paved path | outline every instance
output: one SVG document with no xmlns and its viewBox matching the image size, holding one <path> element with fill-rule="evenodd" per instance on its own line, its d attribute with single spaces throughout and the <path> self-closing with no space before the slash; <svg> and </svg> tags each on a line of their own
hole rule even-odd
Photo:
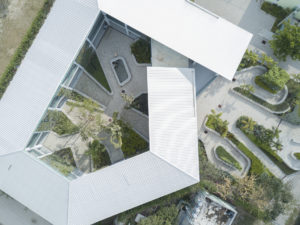
<svg viewBox="0 0 300 225">
<path fill-rule="evenodd" d="M 231 146 L 226 140 L 215 134 L 209 131 L 206 135 L 204 132 L 205 129 L 203 125 L 201 128 L 200 134 L 200 138 L 203 142 L 204 143 L 208 158 L 212 162 L 219 168 L 225 171 L 226 171 L 232 175 L 237 177 L 241 177 L 245 176 L 248 172 L 247 168 L 248 164 L 248 162 L 241 154 L 241 153 Z M 240 170 L 234 169 L 221 162 L 215 157 L 214 150 L 215 146 L 216 147 L 220 145 L 222 145 L 240 164 L 242 168 L 241 172 Z"/>
<path fill-rule="evenodd" d="M 197 98 L 198 118 L 199 131 L 202 123 L 206 115 L 210 113 L 211 109 L 216 109 L 216 111 L 223 113 L 222 118 L 229 122 L 229 130 L 239 137 L 239 139 L 245 143 L 247 147 L 253 151 L 253 152 L 265 165 L 271 171 L 278 177 L 282 178 L 286 175 L 258 148 L 249 141 L 235 126 L 235 122 L 242 114 L 253 118 L 258 123 L 263 125 L 268 128 L 277 127 L 280 121 L 280 119 L 274 115 L 255 105 L 244 99 L 237 96 L 229 91 L 233 87 L 244 82 L 238 77 L 236 82 L 232 82 L 218 76 Z M 295 162 L 290 160 L 289 155 L 291 151 L 296 151 L 297 148 L 293 148 L 293 147 L 288 140 L 293 136 L 300 133 L 300 127 L 295 127 L 285 122 L 281 122 L 280 128 L 282 131 L 281 136 L 281 140 L 283 144 L 283 150 L 278 153 L 288 164 L 300 169 L 300 162 Z M 218 110 L 218 104 L 222 104 L 222 108 Z"/>
<path fill-rule="evenodd" d="M 97 54 L 98 56 L 104 72 L 105 73 L 111 88 L 114 93 L 111 100 L 107 106 L 105 113 L 110 116 L 115 112 L 122 112 L 125 105 L 125 103 L 121 95 L 123 89 L 127 94 L 135 97 L 141 94 L 147 92 L 147 74 L 145 66 L 137 66 L 134 61 L 131 54 L 130 45 L 135 41 L 122 33 L 110 28 L 106 32 L 97 50 Z M 118 83 L 114 74 L 110 61 L 117 56 L 122 56 L 125 60 L 131 74 L 131 80 L 122 87 Z"/>
</svg>

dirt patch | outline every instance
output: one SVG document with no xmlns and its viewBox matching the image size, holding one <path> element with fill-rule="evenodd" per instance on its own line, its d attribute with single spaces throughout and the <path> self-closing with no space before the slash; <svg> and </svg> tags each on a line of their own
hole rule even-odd
<svg viewBox="0 0 300 225">
<path fill-rule="evenodd" d="M 6 17 L 0 18 L 0 75 L 2 74 L 9 63 L 13 54 L 20 44 L 24 36 L 32 23 L 38 12 L 42 8 L 44 1 L 42 0 L 10 0 L 6 13 Z"/>
</svg>

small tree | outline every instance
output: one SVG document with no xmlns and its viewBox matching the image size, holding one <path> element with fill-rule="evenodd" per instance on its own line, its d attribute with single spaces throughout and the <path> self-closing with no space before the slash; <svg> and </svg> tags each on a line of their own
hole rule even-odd
<svg viewBox="0 0 300 225">
<path fill-rule="evenodd" d="M 265 65 L 268 69 L 269 69 L 278 64 L 272 57 L 270 57 L 264 53 L 262 53 L 261 57 L 260 55 L 261 64 Z"/>
<path fill-rule="evenodd" d="M 213 129 L 217 131 L 222 137 L 226 137 L 226 136 L 228 132 L 228 124 L 229 124 L 227 120 L 223 121 L 220 117 L 221 117 L 222 113 L 216 113 L 215 110 L 211 110 L 212 114 L 211 113 L 208 117 L 208 120 L 211 121 L 211 125 L 213 126 Z"/>
<path fill-rule="evenodd" d="M 254 127 L 256 124 L 256 123 L 252 118 L 248 117 L 244 117 L 242 118 L 241 118 L 242 128 L 246 130 L 246 132 L 250 133 L 253 132 L 254 128 Z"/>
<path fill-rule="evenodd" d="M 248 67 L 257 65 L 258 64 L 259 56 L 257 54 L 250 50 L 249 52 L 248 48 L 245 53 L 239 66 L 238 70 L 240 70 L 244 68 L 248 68 Z"/>
<path fill-rule="evenodd" d="M 278 59 L 283 60 L 285 61 L 287 56 L 292 56 L 290 57 L 294 60 L 300 60 L 300 28 L 298 24 L 294 25 L 291 25 L 289 21 L 287 21 L 283 23 L 283 27 L 284 26 L 282 30 L 278 30 L 276 34 L 273 36 L 273 40 L 270 41 L 270 45 L 274 52 L 274 54 Z"/>
<path fill-rule="evenodd" d="M 290 78 L 289 74 L 284 70 L 275 65 L 270 69 L 265 74 L 261 75 L 261 81 L 269 88 L 275 92 L 279 91 L 280 90 L 284 87 L 286 83 Z"/>
</svg>

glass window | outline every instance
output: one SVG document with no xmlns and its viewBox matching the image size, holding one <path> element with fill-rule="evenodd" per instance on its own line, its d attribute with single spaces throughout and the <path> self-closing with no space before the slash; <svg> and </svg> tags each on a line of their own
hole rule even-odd
<svg viewBox="0 0 300 225">
<path fill-rule="evenodd" d="M 104 16 L 101 12 L 100 15 L 99 15 L 97 20 L 90 33 L 88 37 L 90 41 L 91 40 L 92 41 L 96 35 L 98 30 L 99 30 L 99 28 L 104 20 Z"/>
<path fill-rule="evenodd" d="M 28 147 L 33 147 L 35 144 L 40 134 L 41 133 L 34 133 L 29 142 L 27 146 Z"/>
<path fill-rule="evenodd" d="M 109 19 L 109 21 L 117 24 L 121 26 L 125 26 L 126 25 L 122 22 L 118 20 L 113 17 L 109 16 L 111 15 L 106 15 L 107 19 Z"/>
</svg>

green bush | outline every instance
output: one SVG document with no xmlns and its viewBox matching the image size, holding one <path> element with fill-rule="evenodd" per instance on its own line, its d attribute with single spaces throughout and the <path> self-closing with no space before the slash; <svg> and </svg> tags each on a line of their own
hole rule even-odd
<svg viewBox="0 0 300 225">
<path fill-rule="evenodd" d="M 119 120 L 118 122 L 121 127 L 122 131 L 122 146 L 121 148 L 124 154 L 125 158 L 127 158 L 137 155 L 135 154 L 139 154 L 148 150 L 149 146 L 148 142 L 144 140 L 144 139 L 125 123 L 123 121 Z"/>
<path fill-rule="evenodd" d="M 300 159 L 300 153 L 294 153 L 294 155 L 299 161 Z"/>
<path fill-rule="evenodd" d="M 18 68 L 26 54 L 36 36 L 44 22 L 49 12 L 54 1 L 55 0 L 45 0 L 43 7 L 40 9 L 37 15 L 33 21 L 29 29 L 23 39 L 20 45 L 15 52 L 10 62 L 5 71 L 0 77 L 0 99 L 1 99 L 3 95 L 10 83 L 10 82 L 13 78 Z"/>
<path fill-rule="evenodd" d="M 250 150 L 231 133 L 229 132 L 227 136 L 227 138 L 235 144 L 237 148 L 243 152 L 250 160 L 251 162 L 251 166 L 249 171 L 249 175 L 250 174 L 258 176 L 264 173 L 266 173 L 270 175 L 272 175 L 272 174 L 263 164 L 252 152 L 251 150 Z"/>
<path fill-rule="evenodd" d="M 278 166 L 283 172 L 287 174 L 291 174 L 295 172 L 294 170 L 287 166 L 280 156 L 277 154 L 275 150 L 273 150 L 271 145 L 275 142 L 274 141 L 275 135 L 273 130 L 267 129 L 262 126 L 258 124 L 254 125 L 254 131 L 252 132 L 247 131 L 247 130 L 242 127 L 240 122 L 239 122 L 242 118 L 241 116 L 237 121 L 236 125 L 248 138 L 270 158 L 274 164 Z"/>
<path fill-rule="evenodd" d="M 141 220 L 138 224 L 139 225 L 170 225 L 175 224 L 178 213 L 178 211 L 177 207 L 173 204 L 173 205 L 161 208 L 154 214 L 149 216 L 146 218 Z"/>
<path fill-rule="evenodd" d="M 228 132 L 228 122 L 227 120 L 223 121 L 220 117 L 221 117 L 222 113 L 218 113 L 218 114 L 213 110 L 211 110 L 212 113 L 208 115 L 208 118 L 206 124 L 207 127 L 212 129 L 219 133 L 222 137 L 226 137 L 226 136 Z"/>
<path fill-rule="evenodd" d="M 221 146 L 218 146 L 216 149 L 216 153 L 220 159 L 235 167 L 236 169 L 240 170 L 242 169 L 238 161 L 229 153 Z"/>
<path fill-rule="evenodd" d="M 111 92 L 111 89 L 109 85 L 106 77 L 104 73 L 101 65 L 97 55 L 93 48 L 89 45 L 86 41 L 84 45 L 81 49 L 76 59 L 76 62 L 86 69 L 85 70 L 103 86 L 107 91 Z"/>
<path fill-rule="evenodd" d="M 151 62 L 151 45 L 149 40 L 139 39 L 138 41 L 134 42 L 131 46 L 131 52 L 135 57 L 137 62 L 140 63 L 145 63 L 150 64 Z"/>
<path fill-rule="evenodd" d="M 93 160 L 94 170 L 96 170 L 100 169 L 111 164 L 110 158 L 106 150 L 105 146 L 98 141 L 99 140 L 94 140 L 88 144 L 89 149 L 88 150 L 86 153 L 87 155 L 91 156 L 92 162 Z"/>
<path fill-rule="evenodd" d="M 265 107 L 275 112 L 280 112 L 288 109 L 289 108 L 289 104 L 285 101 L 283 103 L 276 105 L 271 104 L 260 98 L 250 92 L 245 91 L 240 87 L 234 87 L 233 90 L 256 102 Z"/>
<path fill-rule="evenodd" d="M 262 10 L 271 15 L 275 17 L 276 17 L 276 21 L 275 21 L 271 30 L 273 31 L 271 32 L 275 32 L 277 29 L 278 24 L 289 15 L 292 11 L 291 9 L 285 9 L 282 7 L 276 4 L 271 3 L 266 1 L 264 1 L 261 7 Z"/>
<path fill-rule="evenodd" d="M 247 49 L 239 65 L 238 70 L 238 71 L 249 67 L 259 65 L 259 57 L 257 53 L 256 55 L 256 53 L 252 51 Z"/>
<path fill-rule="evenodd" d="M 46 116 L 40 124 L 37 130 L 40 131 L 46 131 L 51 130 L 59 135 L 66 135 L 75 133 L 79 131 L 79 128 L 71 122 L 68 118 L 63 112 L 59 111 L 50 111 L 49 109 Z"/>
<path fill-rule="evenodd" d="M 260 78 L 255 79 L 256 84 L 268 91 L 272 93 L 275 93 L 284 88 L 285 84 L 289 81 L 290 77 L 288 73 L 287 72 L 276 65 L 275 65 L 264 74 L 257 76 Z"/>
</svg>

